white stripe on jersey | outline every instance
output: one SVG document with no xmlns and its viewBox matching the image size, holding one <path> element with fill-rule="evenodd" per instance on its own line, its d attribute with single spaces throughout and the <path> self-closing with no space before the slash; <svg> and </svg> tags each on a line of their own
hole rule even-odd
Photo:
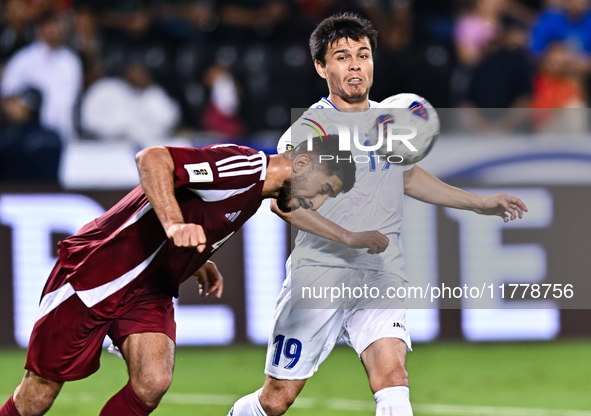
<svg viewBox="0 0 591 416">
<path fill-rule="evenodd" d="M 263 161 L 261 174 L 260 176 L 260 180 L 265 180 L 266 176 L 267 166 L 267 159 L 265 154 L 261 151 L 259 151 L 259 155 L 260 154 Z"/>
<path fill-rule="evenodd" d="M 76 292 L 70 283 L 66 283 L 61 287 L 45 295 L 40 304 L 36 318 L 36 322 L 45 316 L 74 294 L 77 294 L 84 304 L 90 308 L 105 299 L 133 281 L 142 272 L 146 269 L 156 255 L 164 245 L 166 241 L 165 240 L 153 254 L 133 269 L 123 275 L 112 281 L 95 288 L 83 291 Z"/>
<path fill-rule="evenodd" d="M 212 146 L 211 149 L 215 149 L 218 148 L 234 146 L 238 147 L 238 145 L 234 144 L 217 144 L 219 145 Z"/>
<path fill-rule="evenodd" d="M 45 295 L 42 300 L 39 307 L 35 323 L 41 319 L 70 297 L 76 292 L 70 283 L 67 283 L 58 289 Z"/>
<path fill-rule="evenodd" d="M 224 171 L 247 166 L 250 167 L 259 166 L 257 165 L 262 165 L 263 161 L 261 160 L 256 160 L 254 161 L 235 163 L 219 167 L 218 172 Z"/>
<path fill-rule="evenodd" d="M 151 210 L 152 208 L 151 204 L 149 202 L 143 207 L 132 217 L 118 230 L 121 231 L 126 228 L 138 221 L 141 217 Z"/>
<path fill-rule="evenodd" d="M 264 180 L 266 173 L 266 155 L 260 150 L 258 154 L 249 156 L 248 158 L 260 157 L 262 159 L 259 161 L 241 162 L 232 164 L 231 167 L 224 166 L 218 169 L 218 172 L 219 177 L 227 177 L 247 175 L 253 174 L 257 172 L 261 172 L 260 180 Z M 260 167 L 248 170 L 242 170 L 227 172 L 219 172 L 219 171 L 229 169 L 241 167 L 254 166 L 258 165 L 261 164 Z M 245 164 L 247 166 L 241 166 Z"/>
<path fill-rule="evenodd" d="M 219 190 L 215 189 L 209 190 L 196 189 L 188 188 L 193 192 L 199 196 L 204 202 L 215 202 L 224 200 L 236 195 L 246 192 L 257 184 L 253 184 L 245 188 L 237 189 Z"/>
<path fill-rule="evenodd" d="M 228 172 L 219 173 L 219 177 L 227 177 L 238 176 L 254 174 L 254 173 L 259 172 L 263 170 L 263 166 L 257 167 L 259 168 L 248 170 L 243 170 Z"/>
<path fill-rule="evenodd" d="M 95 288 L 76 292 L 78 296 L 86 306 L 90 308 L 97 304 L 111 295 L 115 293 L 136 279 L 148 266 L 167 241 L 167 239 L 159 246 L 153 254 L 137 266 L 121 276 L 113 280 Z"/>
<path fill-rule="evenodd" d="M 222 165 L 233 161 L 242 159 L 251 160 L 257 157 L 261 157 L 259 153 L 248 156 L 244 155 L 238 155 L 229 157 L 216 162 L 216 166 L 220 166 Z"/>
</svg>

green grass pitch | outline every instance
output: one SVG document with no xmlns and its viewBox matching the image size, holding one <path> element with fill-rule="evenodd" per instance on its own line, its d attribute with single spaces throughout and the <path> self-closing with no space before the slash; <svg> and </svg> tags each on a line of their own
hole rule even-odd
<svg viewBox="0 0 591 416">
<path fill-rule="evenodd" d="M 408 359 L 411 387 L 411 399 L 416 415 L 587 416 L 591 416 L 591 340 L 540 343 L 519 343 L 483 344 L 451 343 L 417 344 Z M 220 348 L 178 348 L 174 382 L 159 408 L 152 414 L 161 416 L 216 415 L 225 416 L 234 400 L 257 389 L 262 385 L 265 349 L 260 347 L 235 346 Z M 309 380 L 301 395 L 287 415 L 342 416 L 373 416 L 373 397 L 369 389 L 365 373 L 355 353 L 343 346 L 338 346 L 316 375 Z M 126 383 L 127 377 L 124 362 L 104 351 L 101 369 L 88 379 L 66 384 L 48 415 L 98 415 L 103 403 Z M 17 385 L 23 373 L 24 350 L 4 349 L 0 351 L 0 401 L 4 401 Z"/>
</svg>

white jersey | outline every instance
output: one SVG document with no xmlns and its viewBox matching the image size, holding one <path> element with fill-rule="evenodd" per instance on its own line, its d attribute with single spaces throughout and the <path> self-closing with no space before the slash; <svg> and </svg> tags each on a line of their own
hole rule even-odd
<svg viewBox="0 0 591 416">
<path fill-rule="evenodd" d="M 300 231 L 296 239 L 295 247 L 291 255 L 292 267 L 315 266 L 343 267 L 356 269 L 377 270 L 398 275 L 404 279 L 403 268 L 402 248 L 399 237 L 401 226 L 404 190 L 403 185 L 403 172 L 412 168 L 412 165 L 408 166 L 387 163 L 384 159 L 376 157 L 372 152 L 359 150 L 351 140 L 351 151 L 356 161 L 356 181 L 353 189 L 348 192 L 326 200 L 318 211 L 324 217 L 344 228 L 353 232 L 377 230 L 386 235 L 390 241 L 388 248 L 383 253 L 372 255 L 367 253 L 367 249 L 352 249 L 340 243 L 309 233 Z M 367 133 L 375 122 L 375 113 L 370 111 L 360 112 L 340 112 L 326 97 L 311 107 L 281 138 L 278 144 L 278 152 L 281 153 L 307 139 L 307 134 L 302 134 L 305 130 L 299 130 L 302 123 L 310 124 L 305 118 L 321 123 L 327 134 L 337 134 L 336 128 L 329 123 L 322 123 L 328 120 L 340 121 L 350 127 L 351 133 L 355 124 L 359 125 L 359 143 L 364 144 L 367 139 Z M 377 108 L 378 102 L 369 101 L 370 108 Z M 295 128 L 299 133 L 291 135 Z"/>
</svg>

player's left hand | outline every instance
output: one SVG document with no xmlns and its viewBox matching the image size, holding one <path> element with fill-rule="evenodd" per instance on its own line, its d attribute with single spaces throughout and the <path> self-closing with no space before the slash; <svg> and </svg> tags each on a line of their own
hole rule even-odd
<svg viewBox="0 0 591 416">
<path fill-rule="evenodd" d="M 523 213 L 528 211 L 527 207 L 519 198 L 504 194 L 491 194 L 493 195 L 483 196 L 479 205 L 475 210 L 475 212 L 485 215 L 496 215 L 502 217 L 505 222 L 516 219 L 518 216 L 521 220 Z"/>
<path fill-rule="evenodd" d="M 216 298 L 221 298 L 223 291 L 223 278 L 213 261 L 208 261 L 194 274 L 197 278 L 197 281 L 199 285 L 199 292 L 200 296 L 209 298 L 214 293 Z"/>
</svg>

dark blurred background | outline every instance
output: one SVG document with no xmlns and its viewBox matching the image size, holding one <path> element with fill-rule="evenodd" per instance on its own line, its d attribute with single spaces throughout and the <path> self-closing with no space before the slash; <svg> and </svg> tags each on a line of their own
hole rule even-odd
<svg viewBox="0 0 591 416">
<path fill-rule="evenodd" d="M 375 81 L 370 98 L 379 101 L 398 92 L 413 92 L 426 97 L 436 108 L 467 106 L 491 108 L 528 107 L 551 108 L 587 106 L 591 19 L 588 0 L 245 0 L 166 1 L 160 0 L 3 0 L 0 24 L 0 64 L 4 70 L 1 95 L 11 98 L 29 86 L 38 88 L 43 96 L 40 113 L 41 125 L 59 134 L 63 141 L 80 138 L 123 138 L 152 143 L 149 136 L 193 135 L 200 131 L 213 132 L 223 138 L 240 139 L 265 130 L 285 129 L 290 123 L 290 108 L 305 108 L 327 94 L 325 82 L 315 74 L 307 44 L 310 33 L 321 19 L 341 11 L 354 11 L 372 20 L 380 33 L 375 59 Z M 2 123 L 14 127 L 14 117 L 4 104 Z M 46 112 L 44 106 L 60 107 Z"/>
</svg>

